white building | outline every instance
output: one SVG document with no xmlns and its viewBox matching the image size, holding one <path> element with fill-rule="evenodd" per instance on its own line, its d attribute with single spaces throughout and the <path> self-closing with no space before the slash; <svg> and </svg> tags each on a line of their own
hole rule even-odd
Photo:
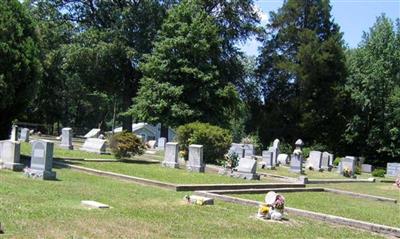
<svg viewBox="0 0 400 239">
<path fill-rule="evenodd" d="M 146 142 L 150 140 L 157 140 L 160 138 L 161 132 L 161 124 L 153 125 L 146 123 L 142 122 L 140 123 L 136 123 L 132 124 L 132 132 L 139 136 L 141 136 L 145 143 Z M 175 131 L 169 127 L 168 132 L 168 141 L 172 141 L 175 137 Z M 114 133 L 122 132 L 122 127 L 119 127 L 114 129 Z"/>
</svg>

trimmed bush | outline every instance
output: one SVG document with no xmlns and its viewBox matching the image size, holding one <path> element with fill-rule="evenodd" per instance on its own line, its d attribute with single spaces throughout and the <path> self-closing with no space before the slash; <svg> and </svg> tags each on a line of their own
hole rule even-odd
<svg viewBox="0 0 400 239">
<path fill-rule="evenodd" d="M 385 170 L 383 169 L 375 169 L 374 171 L 373 169 L 372 176 L 377 177 L 384 177 L 385 175 Z"/>
<path fill-rule="evenodd" d="M 334 159 L 336 160 L 333 161 L 333 165 L 338 166 L 342 159 L 343 158 L 338 157 Z"/>
<path fill-rule="evenodd" d="M 135 155 L 140 155 L 144 153 L 145 147 L 140 138 L 135 135 L 134 133 L 125 131 L 123 132 L 114 134 L 111 138 L 110 141 L 110 147 L 113 153 L 117 159 L 119 159 L 127 157 L 131 157 Z"/>
<path fill-rule="evenodd" d="M 225 160 L 224 156 L 227 152 L 231 145 L 232 141 L 232 136 L 229 130 L 224 129 L 207 123 L 194 122 L 178 127 L 176 137 L 180 146 L 181 150 L 188 152 L 188 146 L 191 144 L 198 144 L 203 145 L 203 155 L 205 163 L 221 164 Z M 186 161 L 189 155 L 185 152 L 185 159 Z"/>
</svg>

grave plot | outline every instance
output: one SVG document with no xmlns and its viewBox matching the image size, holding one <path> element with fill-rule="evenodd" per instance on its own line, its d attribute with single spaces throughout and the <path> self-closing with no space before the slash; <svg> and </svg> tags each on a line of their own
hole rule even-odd
<svg viewBox="0 0 400 239">
<path fill-rule="evenodd" d="M 283 193 L 286 200 L 286 205 L 289 207 L 338 216 L 379 224 L 400 228 L 400 208 L 398 204 L 385 202 L 379 202 L 368 199 L 351 197 L 346 195 L 340 195 L 327 192 L 293 192 L 289 193 Z M 260 201 L 264 201 L 265 194 L 236 194 L 231 196 Z"/>
<path fill-rule="evenodd" d="M 187 204 L 182 200 L 185 194 L 151 187 L 146 187 L 112 179 L 85 174 L 66 169 L 56 169 L 59 181 L 50 181 L 28 180 L 19 173 L 5 171 L 0 173 L 0 197 L 2 205 L 0 209 L 0 219 L 6 238 L 69 238 L 73 237 L 92 238 L 108 238 L 112 237 L 127 238 L 191 238 L 200 235 L 205 238 L 326 238 L 328 234 L 330 238 L 385 238 L 374 233 L 333 225 L 316 220 L 298 216 L 292 216 L 288 222 L 280 223 L 270 223 L 254 219 L 258 207 L 238 205 L 217 200 L 214 206 L 200 206 Z M 89 210 L 80 204 L 82 200 L 92 200 L 104 203 L 112 208 L 104 210 L 98 209 Z"/>
<path fill-rule="evenodd" d="M 282 176 L 298 178 L 300 176 L 306 176 L 310 179 L 349 179 L 337 173 L 335 169 L 332 169 L 332 171 L 328 171 L 326 170 L 322 172 L 320 172 L 316 170 L 310 170 L 306 168 L 304 168 L 304 174 L 301 175 L 297 173 L 291 172 L 288 167 L 284 167 L 280 166 L 281 167 L 276 167 L 275 170 L 263 169 L 258 169 L 258 172 L 262 173 L 273 174 Z M 372 176 L 370 175 L 372 174 L 362 173 L 361 175 L 357 175 L 356 174 L 357 178 L 362 178 L 366 179 Z"/>
</svg>

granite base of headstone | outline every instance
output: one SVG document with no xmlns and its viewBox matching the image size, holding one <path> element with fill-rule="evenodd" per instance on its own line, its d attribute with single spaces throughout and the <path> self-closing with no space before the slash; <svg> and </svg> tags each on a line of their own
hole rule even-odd
<svg viewBox="0 0 400 239">
<path fill-rule="evenodd" d="M 73 148 L 72 142 L 72 138 L 73 132 L 71 128 L 64 128 L 62 129 L 61 142 L 60 147 L 64 149 L 72 150 Z"/>
<path fill-rule="evenodd" d="M 361 167 L 361 171 L 365 173 L 371 173 L 373 169 L 372 165 L 370 164 L 362 164 Z"/>
<path fill-rule="evenodd" d="M 241 158 L 239 161 L 238 165 L 235 169 L 235 170 L 232 174 L 233 177 L 241 178 L 249 180 L 258 180 L 260 179 L 260 175 L 256 174 L 257 162 L 256 160 L 249 158 Z"/>
<path fill-rule="evenodd" d="M 179 154 L 179 147 L 178 143 L 172 142 L 168 142 L 170 143 L 166 143 L 165 149 L 164 160 L 162 163 L 162 166 L 172 168 L 179 168 L 178 158 Z"/>
<path fill-rule="evenodd" d="M 203 173 L 205 170 L 205 166 L 203 162 L 203 145 L 199 145 L 191 144 L 193 145 L 189 145 L 189 157 L 188 161 L 186 165 L 188 171 L 195 172 Z"/>
<path fill-rule="evenodd" d="M 15 171 L 21 171 L 24 167 L 24 165 L 20 163 L 20 143 L 18 142 L 13 141 L 9 140 L 3 140 L 5 141 L 0 141 L 0 168 L 5 169 L 7 169 Z"/>
<path fill-rule="evenodd" d="M 25 172 L 28 176 L 45 180 L 52 180 L 56 179 L 56 172 L 52 171 L 53 163 L 53 155 L 54 145 L 52 142 L 45 140 L 37 140 L 32 143 L 32 147 L 31 162 L 30 169 Z"/>
<path fill-rule="evenodd" d="M 106 154 L 106 140 L 95 138 L 87 138 L 84 143 L 80 150 L 84 151 L 89 152 L 100 154 Z"/>
</svg>

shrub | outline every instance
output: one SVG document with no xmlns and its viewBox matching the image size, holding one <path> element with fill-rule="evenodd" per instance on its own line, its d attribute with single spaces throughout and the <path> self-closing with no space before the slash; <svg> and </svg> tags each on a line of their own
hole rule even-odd
<svg viewBox="0 0 400 239">
<path fill-rule="evenodd" d="M 355 168 L 355 174 L 360 175 L 361 175 L 361 170 L 362 172 L 361 167 L 362 166 L 357 165 Z"/>
<path fill-rule="evenodd" d="M 373 169 L 372 176 L 377 177 L 384 177 L 385 175 L 385 170 L 383 169 L 375 169 L 374 171 Z"/>
<path fill-rule="evenodd" d="M 189 144 L 198 144 L 203 145 L 203 155 L 205 163 L 221 163 L 224 159 L 224 155 L 230 147 L 232 142 L 232 137 L 231 133 L 227 130 L 207 123 L 194 122 L 178 127 L 176 136 L 181 149 L 187 152 Z M 188 154 L 186 154 L 185 160 L 187 160 Z"/>
<path fill-rule="evenodd" d="M 243 138 L 242 137 L 241 143 L 246 144 L 252 144 L 254 147 L 256 153 L 261 153 L 263 146 L 260 139 L 258 135 L 254 134 L 250 134 Z"/>
<path fill-rule="evenodd" d="M 282 153 L 284 153 L 290 155 L 292 154 L 294 149 L 294 145 L 292 146 L 291 144 L 284 142 L 280 142 L 279 146 L 281 154 Z M 271 145 L 272 147 L 272 142 Z"/>
<path fill-rule="evenodd" d="M 333 160 L 333 165 L 338 166 L 342 159 L 340 157 L 336 157 L 334 161 Z"/>
<path fill-rule="evenodd" d="M 120 159 L 126 157 L 130 157 L 136 155 L 140 155 L 144 153 L 145 147 L 140 138 L 135 135 L 134 133 L 125 131 L 123 132 L 114 134 L 111 138 L 110 141 L 110 147 L 112 151 L 116 158 Z"/>
</svg>

